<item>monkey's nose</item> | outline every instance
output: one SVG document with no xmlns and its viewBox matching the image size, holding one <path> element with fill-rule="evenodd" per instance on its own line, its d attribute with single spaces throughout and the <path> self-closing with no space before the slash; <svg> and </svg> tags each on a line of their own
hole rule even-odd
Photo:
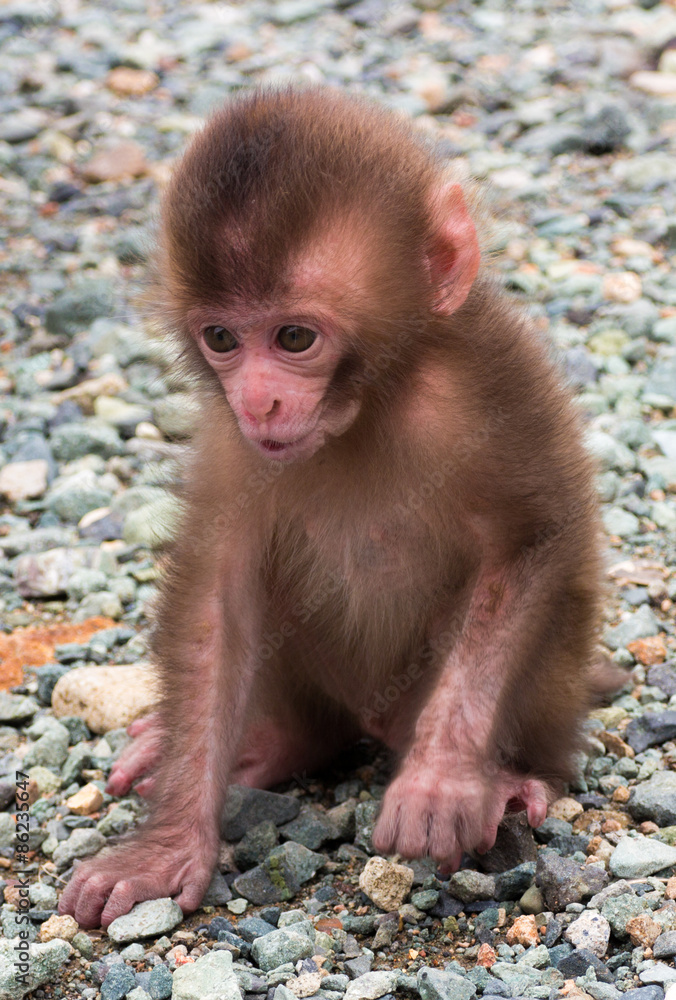
<svg viewBox="0 0 676 1000">
<path fill-rule="evenodd" d="M 273 417 L 278 413 L 280 404 L 279 400 L 269 399 L 251 400 L 247 400 L 244 404 L 244 413 L 247 419 L 260 424 L 264 423 Z"/>
</svg>

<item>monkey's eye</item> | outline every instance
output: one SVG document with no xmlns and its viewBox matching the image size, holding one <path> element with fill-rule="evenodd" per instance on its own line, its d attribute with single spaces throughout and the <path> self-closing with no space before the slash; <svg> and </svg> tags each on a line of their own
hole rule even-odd
<svg viewBox="0 0 676 1000">
<path fill-rule="evenodd" d="M 203 332 L 203 337 L 206 344 L 213 351 L 219 353 L 223 353 L 231 351 L 238 346 L 237 341 L 233 334 L 228 330 L 220 326 L 207 326 Z"/>
<path fill-rule="evenodd" d="M 278 333 L 277 340 L 281 348 L 286 351 L 294 353 L 302 352 L 309 349 L 316 339 L 317 335 L 313 330 L 301 326 L 289 325 L 281 328 Z"/>
</svg>

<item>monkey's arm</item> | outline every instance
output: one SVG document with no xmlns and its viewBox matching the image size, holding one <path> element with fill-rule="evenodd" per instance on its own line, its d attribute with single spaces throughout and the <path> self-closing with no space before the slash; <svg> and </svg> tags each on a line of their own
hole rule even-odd
<svg viewBox="0 0 676 1000">
<path fill-rule="evenodd" d="M 507 558 L 497 555 L 497 546 L 486 547 L 462 631 L 445 659 L 431 695 L 418 718 L 413 741 L 397 777 L 387 791 L 373 841 L 378 850 L 414 856 L 430 855 L 449 869 L 457 868 L 463 850 L 486 851 L 493 845 L 499 822 L 508 804 L 527 809 L 529 823 L 537 827 L 546 817 L 548 789 L 542 778 L 560 778 L 565 771 L 567 753 L 577 734 L 577 722 L 588 692 L 584 670 L 589 613 L 572 554 L 563 552 L 568 542 L 575 547 L 575 526 L 573 518 Z"/>
<path fill-rule="evenodd" d="M 229 771 L 233 765 L 255 667 L 252 657 L 254 630 L 250 599 L 253 585 L 250 554 L 233 546 L 227 553 L 222 545 L 202 558 L 191 531 L 192 548 L 185 544 L 175 555 L 163 590 L 154 642 L 154 654 L 160 666 L 163 692 L 157 715 L 160 745 L 159 763 L 154 780 L 152 816 L 136 833 L 77 869 L 61 899 L 60 912 L 72 913 L 83 927 L 106 926 L 138 901 L 174 895 L 186 913 L 197 908 L 210 880 L 219 845 L 219 822 Z"/>
</svg>

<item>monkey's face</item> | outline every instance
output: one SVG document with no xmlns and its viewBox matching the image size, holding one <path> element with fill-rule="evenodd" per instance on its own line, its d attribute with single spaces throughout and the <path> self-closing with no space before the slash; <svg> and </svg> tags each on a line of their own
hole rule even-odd
<svg viewBox="0 0 676 1000">
<path fill-rule="evenodd" d="M 240 312 L 231 307 L 227 309 L 202 309 L 191 312 L 189 322 L 194 337 L 205 358 L 217 375 L 244 438 L 263 456 L 281 462 L 307 460 L 323 445 L 327 437 L 340 435 L 352 424 L 360 408 L 360 403 L 352 398 L 339 403 L 327 393 L 331 378 L 345 350 L 345 335 L 329 310 L 315 308 L 311 314 L 297 309 L 250 309 Z"/>
</svg>

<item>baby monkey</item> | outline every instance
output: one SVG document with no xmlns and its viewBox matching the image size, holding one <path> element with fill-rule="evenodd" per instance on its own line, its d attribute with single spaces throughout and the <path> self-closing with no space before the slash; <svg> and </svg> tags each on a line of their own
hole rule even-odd
<svg viewBox="0 0 676 1000">
<path fill-rule="evenodd" d="M 366 101 L 324 88 L 255 89 L 231 99 L 192 141 L 165 193 L 154 272 L 158 313 L 200 390 L 201 416 L 181 488 L 183 513 L 161 591 L 151 648 L 163 685 L 157 713 L 131 727 L 136 740 L 111 771 L 109 790 L 124 795 L 134 784 L 152 800 L 151 816 L 133 835 L 78 867 L 60 902 L 84 927 L 105 926 L 140 900 L 174 895 L 186 913 L 199 906 L 217 858 L 220 814 L 229 783 L 267 787 L 320 767 L 364 734 L 379 739 L 396 753 L 399 767 L 384 796 L 373 839 L 377 852 L 432 857 L 446 873 L 458 867 L 463 850 L 488 851 L 505 810 L 525 809 L 531 826 L 542 824 L 552 790 L 569 775 L 581 719 L 595 692 L 594 657 L 600 574 L 599 540 L 593 478 L 573 406 L 538 336 L 481 266 L 478 239 L 466 196 L 431 143 L 403 118 Z"/>
</svg>

